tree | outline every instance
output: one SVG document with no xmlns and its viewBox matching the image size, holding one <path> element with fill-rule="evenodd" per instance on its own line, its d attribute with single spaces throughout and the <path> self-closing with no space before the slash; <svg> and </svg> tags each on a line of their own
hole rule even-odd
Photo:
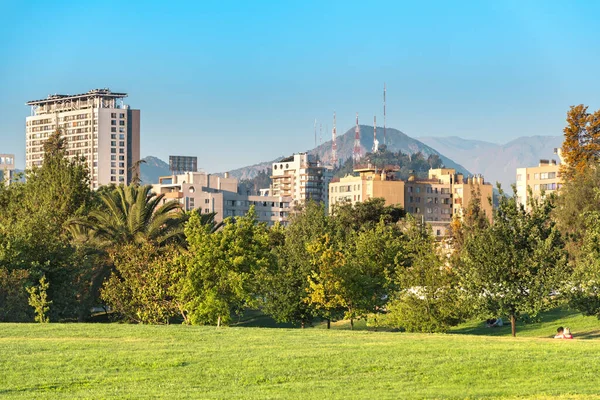
<svg viewBox="0 0 600 400">
<path fill-rule="evenodd" d="M 115 268 L 110 277 L 104 284 L 101 293 L 102 299 L 117 313 L 134 322 L 152 324 L 168 324 L 170 319 L 179 315 L 187 321 L 187 315 L 182 304 L 179 300 L 178 292 L 180 281 L 185 276 L 185 268 L 179 257 L 179 250 L 172 245 L 159 249 L 151 243 L 144 243 L 139 246 L 134 244 L 125 244 L 112 254 Z"/>
<path fill-rule="evenodd" d="M 346 203 L 334 205 L 331 211 L 332 218 L 332 229 L 336 232 L 336 236 L 341 239 L 341 237 L 351 232 L 372 229 L 382 220 L 387 224 L 395 224 L 407 214 L 400 206 L 386 206 L 384 198 L 374 198 L 363 202 L 359 202 L 355 204 Z"/>
<path fill-rule="evenodd" d="M 257 223 L 255 211 L 252 206 L 247 215 L 235 219 L 227 218 L 222 229 L 211 234 L 210 229 L 206 226 L 201 225 L 198 215 L 191 215 L 185 229 L 189 252 L 183 258 L 188 272 L 181 291 L 191 323 L 214 324 L 218 326 L 229 323 L 232 314 L 240 314 L 244 308 L 257 305 L 257 289 L 256 276 L 259 271 L 267 269 L 274 259 L 269 246 L 269 236 L 265 225 Z"/>
<path fill-rule="evenodd" d="M 391 295 L 392 298 L 387 307 L 387 311 L 379 325 L 403 329 L 413 332 L 442 332 L 462 321 L 465 316 L 461 293 L 458 283 L 458 276 L 439 249 L 429 229 L 416 221 L 411 216 L 405 224 L 406 243 L 402 257 L 397 257 L 397 291 Z"/>
<path fill-rule="evenodd" d="M 553 212 L 553 215 L 561 232 L 567 240 L 567 248 L 572 258 L 576 259 L 581 252 L 584 236 L 586 232 L 585 227 L 587 223 L 587 213 L 600 212 L 600 201 L 589 201 L 596 198 L 596 191 L 600 184 L 600 168 L 590 163 L 583 173 L 577 173 L 569 180 L 564 183 L 560 190 L 560 196 L 557 197 L 557 205 Z"/>
<path fill-rule="evenodd" d="M 567 114 L 567 125 L 564 129 L 564 135 L 565 137 L 562 148 L 562 156 L 565 162 L 561 166 L 561 173 L 564 181 L 568 182 L 578 173 L 584 172 L 589 164 L 597 164 L 600 160 L 600 110 L 593 113 L 588 113 L 588 107 L 581 104 L 576 106 L 572 106 Z"/>
<path fill-rule="evenodd" d="M 78 226 L 85 228 L 97 239 L 103 242 L 103 246 L 108 248 L 117 245 L 129 243 L 141 244 L 147 242 L 153 242 L 156 246 L 161 246 L 171 243 L 180 243 L 183 239 L 183 223 L 185 216 L 181 209 L 181 204 L 175 201 L 163 202 L 164 194 L 153 194 L 151 185 L 141 186 L 134 185 L 124 186 L 120 185 L 99 195 L 103 206 L 99 209 L 91 211 L 87 217 L 74 219 L 71 221 L 71 225 Z"/>
<path fill-rule="evenodd" d="M 467 237 L 461 256 L 458 273 L 461 278 L 461 287 L 468 294 L 470 302 L 479 316 L 486 318 L 491 316 L 508 315 L 510 319 L 513 337 L 516 335 L 516 320 L 525 316 L 534 317 L 540 312 L 552 306 L 553 302 L 552 292 L 558 289 L 567 275 L 567 258 L 562 238 L 555 224 L 550 218 L 550 213 L 553 207 L 553 197 L 549 196 L 543 201 L 533 200 L 530 205 L 531 211 L 527 212 L 523 206 L 517 203 L 516 194 L 509 198 L 501 192 L 498 208 L 495 213 L 493 224 L 475 235 Z"/>
<path fill-rule="evenodd" d="M 571 305 L 582 312 L 586 315 L 596 315 L 600 320 L 600 211 L 591 211 L 583 214 L 585 221 L 582 243 L 580 254 L 574 262 L 574 269 L 572 278 L 566 286 L 565 291 L 569 298 Z M 596 203 L 600 198 L 600 191 L 596 188 Z"/>
<path fill-rule="evenodd" d="M 49 288 L 49 284 L 44 275 L 39 281 L 39 286 L 33 286 L 26 289 L 29 294 L 29 305 L 34 308 L 35 312 L 35 321 L 41 323 L 48 323 L 49 321 L 48 313 L 50 309 L 52 302 L 48 300 L 47 289 Z"/>
<path fill-rule="evenodd" d="M 27 171 L 27 182 L 15 182 L 9 186 L 0 188 L 0 268 L 6 272 L 6 276 L 19 276 L 28 278 L 18 280 L 22 285 L 18 292 L 22 294 L 26 287 L 36 284 L 43 275 L 50 284 L 47 294 L 53 303 L 49 315 L 50 319 L 57 320 L 72 318 L 85 308 L 79 295 L 88 282 L 81 278 L 86 275 L 87 266 L 78 258 L 66 228 L 68 219 L 86 214 L 92 202 L 88 173 L 84 160 L 78 158 L 68 159 L 61 132 L 57 131 L 46 140 L 43 165 Z M 27 306 L 26 297 L 23 306 Z"/>
<path fill-rule="evenodd" d="M 309 284 L 308 278 L 313 270 L 310 257 L 306 245 L 329 231 L 330 218 L 326 213 L 323 205 L 309 200 L 297 213 L 292 214 L 289 226 L 283 230 L 279 225 L 270 230 L 271 247 L 276 261 L 269 265 L 267 270 L 261 271 L 261 288 L 262 308 L 264 312 L 270 315 L 278 322 L 298 323 L 303 327 L 311 323 L 318 313 L 314 306 L 306 301 Z"/>
</svg>

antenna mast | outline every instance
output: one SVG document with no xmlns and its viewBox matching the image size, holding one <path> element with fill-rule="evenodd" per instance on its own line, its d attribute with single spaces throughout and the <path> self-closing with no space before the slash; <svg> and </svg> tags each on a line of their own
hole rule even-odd
<svg viewBox="0 0 600 400">
<path fill-rule="evenodd" d="M 322 123 L 320 123 L 319 126 L 319 145 L 322 145 L 323 141 L 322 132 Z"/>
<path fill-rule="evenodd" d="M 360 130 L 358 118 L 358 111 L 356 114 L 356 119 L 355 138 L 353 152 L 353 160 L 355 166 L 360 160 L 361 155 L 360 138 Z"/>
<path fill-rule="evenodd" d="M 333 118 L 332 139 L 332 163 L 334 167 L 337 165 L 337 150 L 336 135 L 337 137 L 336 130 L 336 113 L 334 112 Z"/>
<path fill-rule="evenodd" d="M 383 101 L 383 115 L 384 119 L 383 124 L 384 145 L 387 145 L 386 136 L 386 85 L 384 81 Z"/>
<path fill-rule="evenodd" d="M 317 132 L 316 128 L 317 124 L 317 120 L 315 118 L 314 125 L 314 135 L 315 145 L 315 149 L 317 146 Z"/>
<path fill-rule="evenodd" d="M 379 143 L 376 136 L 377 128 L 376 120 L 376 116 L 374 116 L 374 139 L 372 153 L 377 153 L 379 147 Z"/>
</svg>

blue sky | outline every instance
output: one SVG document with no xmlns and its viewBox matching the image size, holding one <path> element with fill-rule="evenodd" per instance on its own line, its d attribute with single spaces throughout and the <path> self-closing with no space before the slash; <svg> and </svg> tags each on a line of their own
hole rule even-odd
<svg viewBox="0 0 600 400">
<path fill-rule="evenodd" d="M 169 154 L 196 155 L 205 171 L 222 171 L 313 148 L 315 118 L 330 130 L 333 110 L 337 112 L 338 133 L 353 127 L 355 113 L 360 112 L 361 123 L 372 124 L 374 114 L 382 124 L 382 86 L 387 82 L 387 124 L 412 136 L 458 136 L 501 143 L 525 135 L 560 135 L 569 105 L 582 103 L 599 108 L 600 30 L 597 20 L 600 3 L 591 1 L 358 2 L 344 1 L 289 1 L 168 1 L 0 1 L 0 152 L 16 153 L 20 167 L 24 166 L 25 118 L 30 112 L 24 102 L 54 93 L 80 93 L 99 86 L 129 93 L 128 104 L 142 110 L 142 156 L 153 155 L 166 159 Z"/>
</svg>

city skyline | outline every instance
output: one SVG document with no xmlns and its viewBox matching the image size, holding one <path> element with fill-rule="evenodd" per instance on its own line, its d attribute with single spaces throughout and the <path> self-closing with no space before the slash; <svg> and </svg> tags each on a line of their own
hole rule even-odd
<svg viewBox="0 0 600 400">
<path fill-rule="evenodd" d="M 352 129 L 357 111 L 363 124 L 370 124 L 374 116 L 383 122 L 382 85 L 387 85 L 387 125 L 411 136 L 453 136 L 503 143 L 520 136 L 561 134 L 568 106 L 581 103 L 599 108 L 596 93 L 600 84 L 590 78 L 600 65 L 600 56 L 589 50 L 599 41 L 593 16 L 600 6 L 590 2 L 559 4 L 505 2 L 501 4 L 439 4 L 424 6 L 377 2 L 374 6 L 347 2 L 287 4 L 203 3 L 172 4 L 107 2 L 86 6 L 59 2 L 50 5 L 35 2 L 7 4 L 0 30 L 0 54 L 9 54 L 0 64 L 0 133 L 3 139 L 2 152 L 15 154 L 18 168 L 25 166 L 25 118 L 30 114 L 25 102 L 55 93 L 73 94 L 104 87 L 129 94 L 127 102 L 141 111 L 141 156 L 154 155 L 166 160 L 171 153 L 198 156 L 198 166 L 210 172 L 223 171 L 311 149 L 314 144 L 314 118 L 331 129 L 334 110 L 337 115 L 338 135 Z M 105 29 L 87 29 L 84 21 L 116 21 Z M 324 132 L 324 140 L 329 140 L 330 132 Z"/>
</svg>

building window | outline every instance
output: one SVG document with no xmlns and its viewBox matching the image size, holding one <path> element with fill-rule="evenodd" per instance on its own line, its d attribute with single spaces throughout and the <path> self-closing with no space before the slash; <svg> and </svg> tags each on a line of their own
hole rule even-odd
<svg viewBox="0 0 600 400">
<path fill-rule="evenodd" d="M 119 157 L 119 161 L 124 161 L 124 156 L 120 155 Z"/>
<path fill-rule="evenodd" d="M 116 141 L 111 141 L 111 146 L 116 146 Z"/>
<path fill-rule="evenodd" d="M 111 120 L 111 125 L 112 125 L 116 126 L 116 120 Z"/>
<path fill-rule="evenodd" d="M 122 169 L 120 169 L 119 172 L 120 175 L 124 175 L 125 171 Z"/>
<path fill-rule="evenodd" d="M 541 179 L 540 178 L 540 174 L 539 173 L 535 173 L 534 175 L 534 179 L 537 180 Z"/>
<path fill-rule="evenodd" d="M 517 181 L 521 181 L 522 180 L 522 176 L 521 174 L 517 174 L 516 179 Z"/>
<path fill-rule="evenodd" d="M 116 118 L 116 113 L 111 113 L 111 118 Z"/>
<path fill-rule="evenodd" d="M 111 174 L 114 175 L 116 174 L 116 169 L 111 169 Z"/>
<path fill-rule="evenodd" d="M 124 141 L 120 141 L 119 144 L 119 146 L 122 146 L 120 147 L 124 146 L 125 146 L 125 145 Z"/>
<path fill-rule="evenodd" d="M 120 122 L 119 120 L 119 125 L 122 126 L 126 125 L 125 124 L 125 121 L 121 120 Z"/>
<path fill-rule="evenodd" d="M 119 117 L 121 118 L 125 118 L 125 114 L 124 113 L 120 113 Z"/>
<path fill-rule="evenodd" d="M 116 127 L 111 127 L 111 132 L 116 132 Z"/>
</svg>

